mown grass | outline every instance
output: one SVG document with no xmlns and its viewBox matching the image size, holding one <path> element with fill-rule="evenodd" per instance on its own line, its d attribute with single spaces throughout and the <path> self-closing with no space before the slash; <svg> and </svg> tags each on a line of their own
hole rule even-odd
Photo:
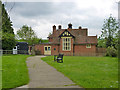
<svg viewBox="0 0 120 90">
<path fill-rule="evenodd" d="M 30 56 L 28 55 L 4 55 L 6 56 L 2 56 L 2 88 L 13 88 L 23 85 L 27 84 L 29 81 L 28 71 L 26 63 L 26 58 Z"/>
<path fill-rule="evenodd" d="M 2 89 L 2 56 L 0 54 L 0 90 Z"/>
<path fill-rule="evenodd" d="M 45 57 L 41 59 L 43 60 L 49 64 L 54 67 L 59 71 L 63 73 L 64 75 L 68 77 L 77 84 L 84 88 L 118 88 L 118 60 L 117 58 L 107 57 L 89 57 L 73 56 L 64 56 L 64 62 L 62 63 L 58 63 L 53 61 L 54 59 L 54 57 L 52 56 L 47 56 L 49 57 Z"/>
</svg>

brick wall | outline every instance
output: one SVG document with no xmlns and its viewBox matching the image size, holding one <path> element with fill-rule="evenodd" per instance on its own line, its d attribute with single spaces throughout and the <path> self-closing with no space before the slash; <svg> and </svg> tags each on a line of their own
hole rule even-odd
<svg viewBox="0 0 120 90">
<path fill-rule="evenodd" d="M 95 51 L 99 49 L 96 49 L 96 45 L 91 45 L 91 48 L 86 48 L 86 45 L 77 45 L 73 46 L 73 40 L 71 37 L 71 51 L 63 51 L 62 48 L 62 44 L 59 45 L 47 45 L 43 44 L 35 45 L 35 50 L 39 50 L 41 53 L 41 55 L 44 55 L 44 46 L 51 46 L 51 55 L 59 55 L 57 54 L 62 53 L 67 56 L 74 56 L 72 55 L 77 56 L 94 56 L 98 54 L 95 54 L 99 52 Z M 62 43 L 62 39 L 59 41 Z M 100 49 L 99 50 L 100 52 Z"/>
<path fill-rule="evenodd" d="M 44 45 L 35 45 L 35 50 L 40 51 L 40 54 L 43 55 L 44 55 Z"/>
<path fill-rule="evenodd" d="M 43 54 L 44 56 L 44 46 L 51 46 L 51 55 L 58 55 L 59 53 L 58 54 L 59 49 L 58 51 L 59 47 L 58 45 L 51 45 L 47 44 L 49 45 L 45 44 L 38 44 L 40 45 L 35 45 L 35 49 L 36 51 L 40 51 L 42 56 Z"/>
<path fill-rule="evenodd" d="M 77 55 L 82 56 L 95 56 L 96 54 L 96 45 L 91 45 L 91 48 L 86 48 L 86 45 L 75 45 L 74 48 L 74 55 L 77 56 Z"/>
<path fill-rule="evenodd" d="M 58 55 L 59 53 L 59 45 L 51 45 L 51 55 Z"/>
</svg>

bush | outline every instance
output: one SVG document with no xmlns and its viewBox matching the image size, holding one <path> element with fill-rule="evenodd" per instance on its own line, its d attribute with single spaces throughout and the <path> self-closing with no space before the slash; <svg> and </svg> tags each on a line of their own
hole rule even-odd
<svg viewBox="0 0 120 90">
<path fill-rule="evenodd" d="M 112 46 L 111 48 L 110 45 L 107 49 L 106 56 L 117 57 L 117 50 Z"/>
</svg>

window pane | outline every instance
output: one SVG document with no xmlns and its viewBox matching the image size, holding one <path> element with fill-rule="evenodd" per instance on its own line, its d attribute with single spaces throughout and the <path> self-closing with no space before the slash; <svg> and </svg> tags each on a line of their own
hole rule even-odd
<svg viewBox="0 0 120 90">
<path fill-rule="evenodd" d="M 70 47 L 68 47 L 68 50 L 70 50 Z"/>
<path fill-rule="evenodd" d="M 45 51 L 47 51 L 47 47 L 45 47 Z"/>
<path fill-rule="evenodd" d="M 66 49 L 67 51 L 67 46 Z"/>
<path fill-rule="evenodd" d="M 71 39 L 69 38 L 63 38 L 63 50 L 71 50 Z"/>
<path fill-rule="evenodd" d="M 50 51 L 50 47 L 48 47 L 49 52 Z"/>
<path fill-rule="evenodd" d="M 68 42 L 70 39 L 71 38 L 68 38 Z"/>
<path fill-rule="evenodd" d="M 67 47 L 67 42 L 66 45 Z"/>
</svg>

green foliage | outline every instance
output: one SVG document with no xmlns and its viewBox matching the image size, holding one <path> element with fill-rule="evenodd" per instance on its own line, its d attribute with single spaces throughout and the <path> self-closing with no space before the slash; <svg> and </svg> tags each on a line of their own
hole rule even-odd
<svg viewBox="0 0 120 90">
<path fill-rule="evenodd" d="M 5 50 L 12 50 L 16 43 L 14 36 L 14 34 L 6 33 L 2 33 L 2 49 Z"/>
<path fill-rule="evenodd" d="M 2 49 L 5 50 L 10 50 L 14 47 L 15 43 L 15 38 L 12 26 L 12 22 L 10 21 L 10 17 L 8 15 L 7 11 L 5 9 L 4 4 L 2 4 L 2 29 L 1 27 L 2 31 L 0 31 L 1 34 L 2 32 L 2 39 L 1 37 L 2 43 Z M 1 45 L 1 44 L 0 43 L 0 45 Z"/>
<path fill-rule="evenodd" d="M 102 33 L 98 40 L 98 47 L 106 47 L 107 49 L 107 54 L 105 55 L 110 56 L 117 56 L 118 48 L 119 44 L 118 46 L 118 40 L 119 36 L 118 31 L 119 26 L 118 28 L 118 23 L 116 19 L 110 15 L 110 17 L 109 18 L 104 20 L 104 24 L 103 25 L 101 33 L 102 31 Z"/>
<path fill-rule="evenodd" d="M 117 37 L 116 33 L 118 32 L 118 23 L 116 19 L 110 15 L 110 17 L 109 18 L 104 20 L 104 23 L 102 29 L 101 33 L 102 31 L 101 38 L 102 38 L 106 40 L 106 47 L 113 46 L 114 46 L 114 45 L 116 41 L 114 41 L 115 39 L 113 38 L 117 38 L 116 35 Z M 114 40 L 113 41 L 113 39 L 114 39 Z"/>
<path fill-rule="evenodd" d="M 110 48 L 110 45 L 107 49 L 106 57 L 107 56 L 116 57 L 118 52 L 117 51 L 112 45 Z"/>
<path fill-rule="evenodd" d="M 14 34 L 12 26 L 12 23 L 9 16 L 8 15 L 7 11 L 5 9 L 4 4 L 2 4 L 2 31 L 5 33 L 10 33 Z"/>
<path fill-rule="evenodd" d="M 48 43 L 50 41 L 46 40 L 41 39 L 41 43 Z"/>
<path fill-rule="evenodd" d="M 33 28 L 26 26 L 28 25 L 23 25 L 22 28 L 21 28 L 17 31 L 17 35 L 18 35 L 20 39 L 27 40 L 29 40 L 33 38 L 34 36 L 35 38 L 35 32 L 31 29 Z"/>
<path fill-rule="evenodd" d="M 52 56 L 47 56 L 49 57 L 45 57 L 41 59 L 43 60 L 49 64 L 54 67 L 59 71 L 63 73 L 64 75 L 68 77 L 77 84 L 84 88 L 118 88 L 118 59 L 113 57 L 89 57 L 73 56 L 64 56 L 63 59 L 63 63 L 60 63 L 54 62 L 54 57 Z"/>
<path fill-rule="evenodd" d="M 105 48 L 106 46 L 106 40 L 102 38 L 98 37 L 100 38 L 97 39 L 98 43 L 97 47 L 100 47 Z"/>
<path fill-rule="evenodd" d="M 119 29 L 118 36 L 118 57 L 120 61 L 120 31 Z"/>
<path fill-rule="evenodd" d="M 36 35 L 33 29 L 32 31 L 32 28 L 27 26 L 28 25 L 23 25 L 22 28 L 20 28 L 17 32 L 16 38 L 17 38 L 19 42 L 19 40 L 22 41 L 28 42 L 29 45 L 38 44 L 40 40 Z"/>
<path fill-rule="evenodd" d="M 2 56 L 2 88 L 13 88 L 27 84 L 29 81 L 28 71 L 26 63 L 26 57 L 27 59 L 28 55 L 8 55 L 6 56 Z"/>
<path fill-rule="evenodd" d="M 0 8 L 0 49 L 2 49 L 2 8 Z M 2 7 L 2 2 L 0 0 L 0 7 Z"/>
<path fill-rule="evenodd" d="M 39 38 L 36 37 L 38 36 L 34 37 L 30 40 L 28 40 L 29 45 L 38 44 L 40 40 Z"/>
</svg>

